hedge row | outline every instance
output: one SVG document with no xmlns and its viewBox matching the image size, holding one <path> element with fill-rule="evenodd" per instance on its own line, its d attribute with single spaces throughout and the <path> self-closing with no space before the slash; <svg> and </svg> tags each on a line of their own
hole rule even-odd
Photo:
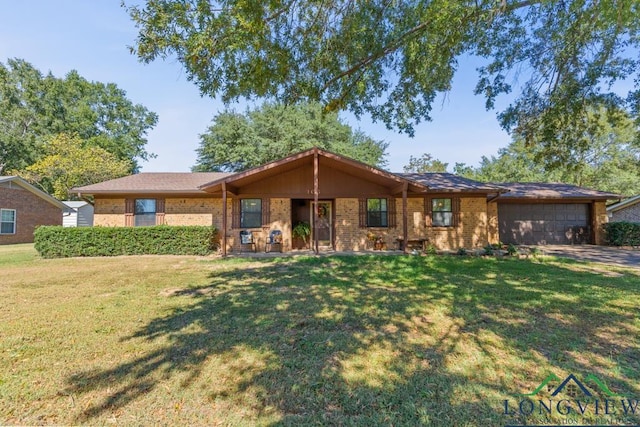
<svg viewBox="0 0 640 427">
<path fill-rule="evenodd" d="M 218 243 L 218 233 L 214 227 L 198 226 L 162 226 L 140 227 L 83 227 L 75 228 L 56 226 L 42 226 L 37 228 L 34 234 L 35 248 L 43 258 L 98 256 L 136 255 L 150 254 L 173 255 L 207 255 L 217 249 Z"/>
<path fill-rule="evenodd" d="M 634 223 L 622 221 L 620 222 L 612 222 L 604 224 L 604 228 L 607 235 L 607 240 L 610 245 L 619 246 L 640 246 L 640 223 Z"/>
</svg>

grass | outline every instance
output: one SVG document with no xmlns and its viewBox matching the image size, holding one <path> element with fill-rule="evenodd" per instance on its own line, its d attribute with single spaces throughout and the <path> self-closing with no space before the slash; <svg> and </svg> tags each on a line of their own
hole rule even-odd
<svg viewBox="0 0 640 427">
<path fill-rule="evenodd" d="M 616 393 L 636 399 L 640 396 L 640 275 L 635 271 L 560 260 L 504 260 L 451 257 L 366 256 L 304 257 L 259 260 L 158 256 L 41 260 L 28 244 L 0 249 L 0 424 L 41 424 L 354 425 L 497 425 L 565 421 L 564 415 L 504 415 L 504 400 L 517 407 L 517 394 L 534 390 L 550 372 L 563 379 L 571 372 L 581 379 L 592 373 Z M 640 418 L 617 413 L 616 421 L 638 423 Z M 581 423 L 601 421 L 591 411 Z M 538 397 L 551 398 L 546 390 Z"/>
</svg>

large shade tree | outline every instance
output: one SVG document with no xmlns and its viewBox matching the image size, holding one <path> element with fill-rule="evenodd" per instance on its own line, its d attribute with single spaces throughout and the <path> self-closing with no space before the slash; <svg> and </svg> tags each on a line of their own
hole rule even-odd
<svg viewBox="0 0 640 427">
<path fill-rule="evenodd" d="M 135 104 L 126 97 L 125 91 L 110 83 L 91 82 L 80 76 L 76 71 L 72 71 L 62 78 L 56 77 L 49 73 L 45 75 L 26 61 L 19 59 L 9 59 L 6 64 L 0 63 L 0 171 L 22 170 L 38 161 L 42 156 L 47 155 L 47 142 L 53 136 L 63 133 L 74 134 L 83 141 L 83 145 L 98 147 L 112 154 L 119 160 L 128 161 L 130 171 L 136 171 L 139 161 L 148 159 L 151 154 L 146 151 L 146 134 L 157 123 L 157 115 L 140 104 Z"/>
<path fill-rule="evenodd" d="M 358 130 L 354 130 L 340 120 L 337 113 L 323 113 L 321 105 L 315 103 L 290 106 L 267 104 L 242 114 L 232 111 L 226 111 L 216 115 L 211 126 L 200 136 L 201 140 L 197 153 L 197 164 L 193 167 L 193 171 L 240 171 L 282 158 L 288 155 L 314 147 L 318 147 L 347 156 L 374 166 L 384 166 L 387 143 L 375 140 Z"/>
<path fill-rule="evenodd" d="M 638 51 L 640 47 L 640 2 L 633 0 L 488 0 L 348 1 L 276 0 L 268 1 L 148 0 L 139 5 L 129 6 L 128 11 L 140 31 L 132 50 L 143 62 L 175 56 L 204 95 L 219 96 L 227 102 L 242 98 L 274 98 L 287 103 L 303 100 L 319 100 L 329 112 L 348 108 L 357 115 L 367 114 L 389 126 L 411 134 L 416 123 L 430 119 L 430 111 L 437 95 L 450 89 L 461 55 L 472 55 L 480 61 L 476 93 L 486 96 L 486 108 L 493 108 L 497 97 L 513 91 L 515 96 L 511 104 L 498 115 L 501 123 L 506 130 L 514 130 L 530 144 L 537 144 L 552 152 L 572 148 L 575 143 L 571 133 L 588 131 L 590 110 L 606 114 L 617 109 L 625 109 L 637 119 L 640 108 L 640 83 Z"/>
<path fill-rule="evenodd" d="M 593 111 L 588 114 L 589 132 L 573 135 L 575 143 L 571 150 L 552 152 L 534 144 L 528 144 L 524 138 L 518 137 L 507 147 L 500 150 L 497 156 L 483 157 L 479 167 L 475 168 L 458 164 L 455 171 L 465 176 L 484 181 L 499 182 L 528 181 L 555 182 L 564 182 L 629 196 L 640 193 L 640 142 L 636 137 L 636 126 L 630 117 L 619 111 L 614 125 L 606 118 L 606 114 Z"/>
<path fill-rule="evenodd" d="M 59 134 L 48 138 L 43 155 L 40 159 L 19 173 L 24 178 L 50 193 L 59 199 L 66 200 L 77 197 L 69 191 L 74 187 L 95 183 L 124 176 L 129 173 L 130 163 L 126 160 L 120 160 L 113 154 L 100 147 L 94 146 L 88 146 L 77 135 Z"/>
</svg>

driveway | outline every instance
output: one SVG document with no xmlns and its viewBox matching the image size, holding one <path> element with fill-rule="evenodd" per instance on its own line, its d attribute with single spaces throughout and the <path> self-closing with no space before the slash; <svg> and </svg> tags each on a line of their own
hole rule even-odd
<svg viewBox="0 0 640 427">
<path fill-rule="evenodd" d="M 545 254 L 582 260 L 598 262 L 606 264 L 640 269 L 640 249 L 624 248 L 606 246 L 584 245 L 548 245 L 539 247 Z"/>
</svg>

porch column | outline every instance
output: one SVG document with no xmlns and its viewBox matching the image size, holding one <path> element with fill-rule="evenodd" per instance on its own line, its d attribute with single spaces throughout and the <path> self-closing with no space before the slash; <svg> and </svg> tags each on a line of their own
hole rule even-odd
<svg viewBox="0 0 640 427">
<path fill-rule="evenodd" d="M 317 225 L 319 220 L 318 215 L 318 208 L 319 186 L 319 160 L 318 153 L 317 149 L 314 150 L 313 167 L 313 183 L 314 187 L 313 191 L 314 195 L 314 205 L 313 214 L 314 222 L 313 226 L 314 236 L 314 240 L 313 244 L 315 255 L 319 254 L 318 231 Z"/>
<path fill-rule="evenodd" d="M 408 184 L 406 181 L 403 185 L 402 194 L 402 207 L 403 229 L 403 248 L 407 251 L 408 239 L 408 213 L 407 200 Z"/>
<path fill-rule="evenodd" d="M 223 181 L 222 186 L 222 256 L 225 257 L 227 256 L 227 237 L 226 233 L 227 227 L 227 193 L 226 182 Z"/>
</svg>

